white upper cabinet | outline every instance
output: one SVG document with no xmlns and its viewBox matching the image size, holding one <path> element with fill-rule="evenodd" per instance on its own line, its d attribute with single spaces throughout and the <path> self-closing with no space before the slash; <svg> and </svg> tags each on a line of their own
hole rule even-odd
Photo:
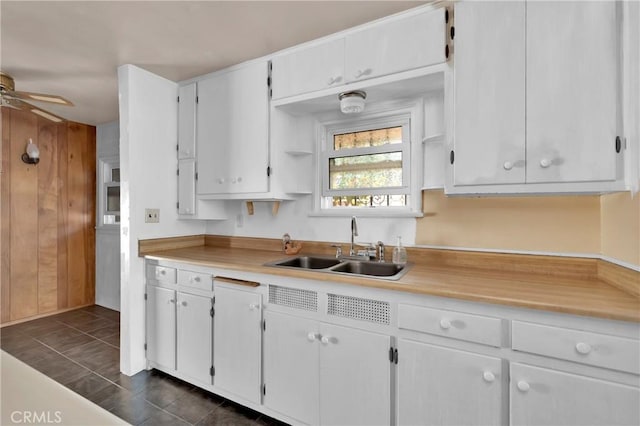
<svg viewBox="0 0 640 426">
<path fill-rule="evenodd" d="M 358 81 L 445 62 L 445 9 L 441 9 L 424 11 L 417 14 L 392 20 L 375 25 L 363 30 L 348 34 L 345 41 L 345 72 L 346 82 Z"/>
<path fill-rule="evenodd" d="M 618 57 L 619 51 L 617 18 L 616 14 L 617 2 L 596 1 L 592 2 L 527 2 L 526 56 L 527 66 L 526 90 L 527 96 L 527 183 L 616 180 L 616 163 L 615 140 L 618 133 Z"/>
<path fill-rule="evenodd" d="M 455 29 L 453 61 L 453 101 L 450 109 L 453 119 L 449 174 L 446 187 L 449 193 L 585 192 L 623 189 L 622 172 L 623 153 L 616 146 L 616 138 L 621 132 L 620 46 L 618 2 L 456 2 L 454 19 Z"/>
<path fill-rule="evenodd" d="M 309 48 L 298 50 L 288 54 L 276 57 L 272 60 L 273 72 L 273 99 L 277 99 L 295 95 L 302 94 L 344 84 L 344 38 L 336 39 Z"/>
<path fill-rule="evenodd" d="M 196 192 L 200 195 L 220 195 L 267 192 L 269 188 L 267 169 L 269 162 L 269 110 L 268 61 L 259 61 L 213 75 L 198 82 L 197 134 L 198 183 Z"/>
<path fill-rule="evenodd" d="M 178 159 L 195 158 L 196 140 L 196 105 L 197 87 L 195 82 L 178 88 Z"/>
<path fill-rule="evenodd" d="M 525 31 L 525 2 L 462 2 L 456 5 L 455 14 L 455 122 L 455 137 L 454 148 L 455 154 L 454 185 L 461 185 L 525 183 Z"/>
<path fill-rule="evenodd" d="M 196 206 L 195 190 L 196 178 L 195 179 L 196 168 L 195 159 L 184 159 L 178 161 L 178 214 L 182 216 L 196 215 Z"/>
</svg>

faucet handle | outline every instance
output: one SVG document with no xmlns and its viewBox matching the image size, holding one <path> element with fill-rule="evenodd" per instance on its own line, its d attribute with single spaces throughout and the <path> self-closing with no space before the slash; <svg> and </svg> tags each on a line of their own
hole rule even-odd
<svg viewBox="0 0 640 426">
<path fill-rule="evenodd" d="M 339 244 L 331 244 L 331 247 L 336 248 L 336 252 L 335 257 L 338 258 L 342 256 L 342 246 Z"/>
<path fill-rule="evenodd" d="M 384 262 L 385 260 L 385 246 L 383 242 L 382 241 L 378 241 L 376 246 L 377 256 L 379 262 Z"/>
</svg>

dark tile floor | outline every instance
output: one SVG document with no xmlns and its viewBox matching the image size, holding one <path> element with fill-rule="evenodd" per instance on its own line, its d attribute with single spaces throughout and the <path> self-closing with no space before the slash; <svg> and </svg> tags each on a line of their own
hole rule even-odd
<svg viewBox="0 0 640 426">
<path fill-rule="evenodd" d="M 95 305 L 11 326 L 0 329 L 0 348 L 60 383 L 132 424 L 145 425 L 283 425 L 280 422 L 155 370 L 141 372 L 131 377 L 119 373 L 119 312 Z"/>
</svg>

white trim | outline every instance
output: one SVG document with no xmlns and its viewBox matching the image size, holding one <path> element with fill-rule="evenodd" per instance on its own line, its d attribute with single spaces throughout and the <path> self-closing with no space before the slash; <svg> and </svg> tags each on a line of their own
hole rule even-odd
<svg viewBox="0 0 640 426">
<path fill-rule="evenodd" d="M 363 217 L 386 218 L 415 218 L 424 217 L 423 213 L 411 210 L 407 208 L 395 207 L 382 207 L 374 208 L 348 208 L 324 209 L 320 211 L 313 211 L 307 214 L 308 217 L 350 217 L 354 216 Z M 397 208 L 399 210 L 392 210 Z"/>
<path fill-rule="evenodd" d="M 594 259 L 606 261 L 635 271 L 640 272 L 640 265 L 637 265 L 607 256 L 600 254 L 588 253 L 554 252 L 538 251 L 520 250 L 502 249 L 476 248 L 462 247 L 418 244 L 407 247 L 457 251 L 480 252 L 488 253 L 509 254 L 529 255 L 579 258 Z"/>
</svg>

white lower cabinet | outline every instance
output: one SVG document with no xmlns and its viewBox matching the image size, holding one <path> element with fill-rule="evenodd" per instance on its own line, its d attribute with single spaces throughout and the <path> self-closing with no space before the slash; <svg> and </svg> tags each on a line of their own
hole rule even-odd
<svg viewBox="0 0 640 426">
<path fill-rule="evenodd" d="M 511 366 L 511 425 L 640 425 L 640 392 L 638 388 L 611 382 L 513 362 Z"/>
<path fill-rule="evenodd" d="M 147 359 L 160 366 L 175 371 L 197 382 L 211 384 L 212 323 L 211 312 L 212 302 L 211 298 L 198 295 L 194 295 L 151 285 L 147 285 L 146 326 L 146 337 Z"/>
<path fill-rule="evenodd" d="M 388 357 L 391 340 L 389 336 L 320 322 L 279 313 L 265 312 L 264 378 L 265 392 L 264 402 L 266 406 L 305 423 L 314 424 L 335 424 L 366 425 L 389 424 L 391 414 L 391 364 Z"/>
<path fill-rule="evenodd" d="M 214 316 L 214 329 L 215 341 L 213 357 L 214 364 L 214 382 L 215 386 L 255 403 L 260 403 L 261 363 L 261 295 L 254 292 L 218 286 L 216 284 L 215 291 Z"/>
<path fill-rule="evenodd" d="M 398 344 L 399 357 L 398 366 L 398 425 L 497 425 L 504 424 L 503 413 L 503 398 L 506 382 L 502 372 L 502 359 L 409 340 L 401 338 Z"/>
</svg>

